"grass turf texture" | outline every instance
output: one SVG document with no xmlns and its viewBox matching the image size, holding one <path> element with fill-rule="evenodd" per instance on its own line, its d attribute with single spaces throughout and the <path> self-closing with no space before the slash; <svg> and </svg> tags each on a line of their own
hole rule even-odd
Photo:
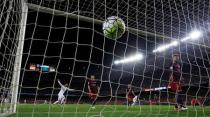
<svg viewBox="0 0 210 117">
<path fill-rule="evenodd" d="M 152 106 L 148 105 L 136 106 L 132 107 L 128 107 L 128 109 L 126 105 L 97 105 L 95 110 L 94 108 L 94 110 L 90 108 L 92 106 L 85 104 L 81 104 L 75 105 L 77 104 L 58 105 L 38 104 L 35 105 L 31 104 L 21 104 L 17 106 L 17 110 L 16 117 L 103 117 L 153 117 L 173 117 L 177 116 L 182 117 L 180 116 L 186 117 L 184 116 L 191 117 L 210 117 L 210 107 L 200 108 L 202 107 L 198 107 L 192 108 L 194 107 L 187 107 L 190 108 L 186 111 L 177 112 L 175 111 L 173 106 L 153 105 Z"/>
<path fill-rule="evenodd" d="M 15 116 L 12 117 L 103 117 L 153 117 L 175 117 L 179 116 L 179 117 L 183 116 L 192 117 L 210 117 L 210 107 L 200 108 L 202 107 L 198 107 L 192 108 L 194 107 L 187 107 L 190 108 L 186 111 L 177 112 L 175 111 L 173 106 L 153 105 L 152 106 L 148 105 L 136 106 L 132 107 L 128 107 L 128 109 L 126 105 L 96 105 L 96 109 L 94 109 L 94 110 L 90 108 L 92 106 L 85 104 L 80 104 L 76 105 L 76 104 L 59 105 L 39 104 L 34 105 L 32 104 L 21 104 L 17 106 L 17 112 Z M 101 115 L 103 116 L 98 116 Z"/>
</svg>

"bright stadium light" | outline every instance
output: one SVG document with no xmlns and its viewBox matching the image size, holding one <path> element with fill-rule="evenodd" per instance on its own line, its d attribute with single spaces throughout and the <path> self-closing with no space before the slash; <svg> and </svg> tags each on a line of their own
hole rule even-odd
<svg viewBox="0 0 210 117">
<path fill-rule="evenodd" d="M 165 51 L 167 49 L 171 47 L 177 46 L 179 43 L 179 41 L 172 41 L 171 43 L 164 45 L 161 46 L 156 49 L 153 50 L 153 53 Z"/>
<path fill-rule="evenodd" d="M 114 61 L 114 64 L 119 64 L 120 62 L 121 61 L 118 60 Z"/>
<path fill-rule="evenodd" d="M 163 45 L 157 48 L 158 49 L 153 50 L 154 54 L 156 52 L 161 52 L 166 50 L 169 46 L 165 45 Z"/>
<path fill-rule="evenodd" d="M 181 38 L 181 42 L 184 42 L 190 39 L 190 37 L 186 37 L 182 39 Z"/>
<path fill-rule="evenodd" d="M 198 30 L 196 30 L 192 31 L 189 35 L 189 37 L 192 39 L 197 39 L 201 37 L 202 36 L 202 32 Z"/>
<path fill-rule="evenodd" d="M 143 54 L 137 53 L 139 54 L 137 54 L 133 56 L 131 56 L 127 58 L 121 59 L 123 60 L 118 60 L 114 61 L 114 64 L 119 64 L 123 63 L 121 64 L 133 62 L 143 59 Z"/>
<path fill-rule="evenodd" d="M 181 42 L 185 42 L 189 40 L 195 40 L 201 37 L 202 36 L 202 32 L 198 30 L 196 30 L 192 31 L 189 35 L 189 36 L 186 37 L 182 39 L 181 38 Z"/>
<path fill-rule="evenodd" d="M 174 41 L 170 43 L 170 46 L 176 46 L 180 43 L 178 41 Z"/>
</svg>

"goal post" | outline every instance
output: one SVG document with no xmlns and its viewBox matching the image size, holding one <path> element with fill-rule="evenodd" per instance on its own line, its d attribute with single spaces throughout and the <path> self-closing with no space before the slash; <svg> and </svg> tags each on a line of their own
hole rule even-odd
<svg viewBox="0 0 210 117">
<path fill-rule="evenodd" d="M 10 106 L 13 113 L 17 112 L 16 111 L 16 107 L 18 102 L 17 97 L 18 99 L 18 95 L 19 83 L 20 78 L 21 66 L 23 51 L 24 42 L 25 38 L 25 34 L 27 18 L 28 8 L 27 3 L 26 5 L 25 0 L 21 0 L 21 7 L 22 5 L 21 13 L 20 28 L 18 37 L 18 41 L 17 50 L 15 56 L 15 60 L 13 73 L 12 82 L 11 89 L 12 87 L 11 96 L 12 94 L 11 101 L 11 106 Z"/>
<path fill-rule="evenodd" d="M 26 0 L 9 0 L 11 1 L 6 1 L 2 2 L 1 7 L 1 20 L 0 22 L 2 27 L 1 30 L 0 49 L 1 47 L 1 58 L 2 62 L 1 67 L 1 77 L 0 98 L 1 103 L 0 108 L 0 116 L 10 116 L 16 113 L 16 108 L 18 101 L 20 73 L 21 71 L 21 65 L 23 53 L 23 49 L 25 37 L 25 33 L 27 17 L 28 9 L 27 5 L 25 1 Z M 4 48 L 10 49 L 9 53 L 3 49 L 6 49 Z M 9 41 L 11 42 L 9 45 Z"/>
</svg>

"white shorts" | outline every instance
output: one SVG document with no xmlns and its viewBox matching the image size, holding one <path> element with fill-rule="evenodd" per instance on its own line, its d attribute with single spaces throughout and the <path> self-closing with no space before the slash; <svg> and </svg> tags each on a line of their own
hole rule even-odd
<svg viewBox="0 0 210 117">
<path fill-rule="evenodd" d="M 60 100 L 65 99 L 65 96 L 63 95 L 58 95 L 58 101 L 62 101 Z"/>
</svg>

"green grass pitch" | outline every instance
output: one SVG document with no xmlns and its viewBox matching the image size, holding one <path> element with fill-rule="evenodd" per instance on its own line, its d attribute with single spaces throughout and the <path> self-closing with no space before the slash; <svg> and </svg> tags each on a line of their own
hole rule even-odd
<svg viewBox="0 0 210 117">
<path fill-rule="evenodd" d="M 181 116 L 186 117 L 184 116 L 191 117 L 210 117 L 210 107 L 203 107 L 205 108 L 197 107 L 187 107 L 189 108 L 187 111 L 175 112 L 173 106 L 165 105 L 166 106 L 160 105 L 144 105 L 138 106 L 128 107 L 125 105 L 97 105 L 95 109 L 94 110 L 90 108 L 92 106 L 85 104 L 70 104 L 62 105 L 34 104 L 36 105 L 30 104 L 21 104 L 17 106 L 17 112 L 15 116 L 18 117 L 183 117 Z"/>
</svg>

